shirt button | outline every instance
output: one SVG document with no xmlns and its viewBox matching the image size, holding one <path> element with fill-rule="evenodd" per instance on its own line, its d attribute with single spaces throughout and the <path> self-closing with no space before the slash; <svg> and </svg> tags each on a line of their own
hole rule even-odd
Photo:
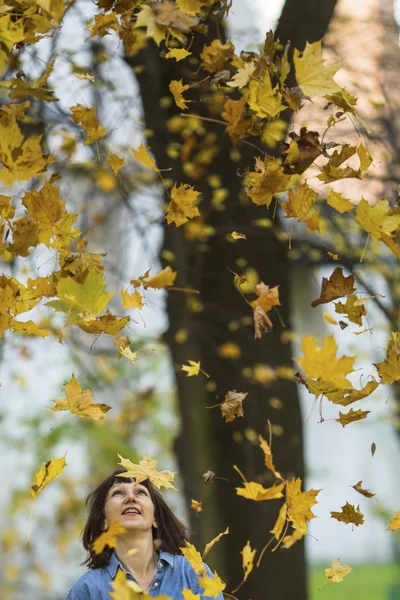
<svg viewBox="0 0 400 600">
<path fill-rule="evenodd" d="M 154 585 L 156 588 L 158 586 L 158 582 L 155 582 Z"/>
</svg>

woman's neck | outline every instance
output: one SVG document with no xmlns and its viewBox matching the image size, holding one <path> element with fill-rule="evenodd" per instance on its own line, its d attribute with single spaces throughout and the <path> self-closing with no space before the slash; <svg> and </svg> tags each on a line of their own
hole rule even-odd
<svg viewBox="0 0 400 600">
<path fill-rule="evenodd" d="M 145 577 L 154 572 L 156 568 L 158 557 L 157 553 L 154 549 L 153 540 L 151 536 L 138 537 L 137 535 L 133 536 L 128 534 L 118 536 L 115 549 L 116 555 L 123 566 L 137 578 Z M 131 550 L 136 550 L 136 552 L 130 555 Z"/>
</svg>

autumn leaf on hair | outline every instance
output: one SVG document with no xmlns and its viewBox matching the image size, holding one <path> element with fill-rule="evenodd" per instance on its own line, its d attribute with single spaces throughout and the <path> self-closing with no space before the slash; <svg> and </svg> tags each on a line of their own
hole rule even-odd
<svg viewBox="0 0 400 600">
<path fill-rule="evenodd" d="M 281 475 L 275 468 L 273 461 L 272 453 L 271 448 L 267 441 L 259 434 L 258 438 L 261 448 L 264 453 L 264 458 L 265 466 L 274 474 L 277 479 L 284 479 Z"/>
<path fill-rule="evenodd" d="M 192 360 L 188 360 L 189 365 L 182 365 L 182 371 L 186 372 L 188 377 L 190 377 L 199 375 L 200 371 L 200 362 L 197 362 Z"/>
<path fill-rule="evenodd" d="M 310 44 L 308 41 L 302 53 L 295 49 L 293 59 L 297 81 L 303 93 L 307 96 L 311 98 L 315 96 L 338 92 L 340 88 L 333 79 L 333 77 L 340 67 L 340 62 L 329 67 L 325 67 L 322 55 L 322 40 Z"/>
<path fill-rule="evenodd" d="M 364 496 L 368 498 L 371 498 L 375 496 L 375 494 L 370 492 L 370 491 L 363 488 L 362 485 L 362 480 L 359 481 L 359 482 L 352 486 L 351 487 Z"/>
<path fill-rule="evenodd" d="M 222 593 L 226 586 L 226 585 L 220 578 L 215 571 L 213 577 L 210 577 L 206 575 L 199 576 L 199 583 L 203 590 L 202 595 L 215 598 Z"/>
<path fill-rule="evenodd" d="M 34 498 L 56 477 L 61 474 L 66 465 L 65 455 L 59 459 L 52 458 L 49 462 L 43 463 L 39 471 L 35 475 L 35 479 L 33 483 L 30 488 L 31 494 Z"/>
<path fill-rule="evenodd" d="M 324 570 L 327 577 L 330 582 L 338 583 L 343 581 L 344 577 L 348 575 L 352 570 L 351 566 L 345 565 L 341 565 L 339 558 L 331 563 L 330 567 Z"/>
<path fill-rule="evenodd" d="M 175 101 L 176 105 L 183 110 L 189 107 L 186 105 L 192 101 L 183 98 L 183 93 L 190 88 L 190 85 L 184 85 L 181 78 L 181 81 L 174 80 L 170 82 L 169 89 L 173 96 Z"/>
<path fill-rule="evenodd" d="M 94 143 L 105 136 L 107 132 L 105 127 L 99 125 L 97 116 L 96 105 L 93 105 L 90 109 L 80 104 L 70 107 L 72 114 L 72 119 L 75 123 L 79 124 L 86 133 L 86 138 L 84 144 L 87 145 Z"/>
<path fill-rule="evenodd" d="M 233 391 L 228 391 L 225 395 L 223 403 L 220 406 L 221 412 L 226 422 L 231 422 L 237 417 L 244 416 L 242 403 L 248 394 L 248 392 L 238 392 L 235 390 L 231 390 Z"/>
<path fill-rule="evenodd" d="M 307 522 L 314 518 L 315 516 L 310 509 L 317 503 L 316 496 L 319 494 L 320 490 L 314 490 L 312 489 L 306 492 L 301 492 L 301 486 L 302 482 L 300 478 L 295 480 L 286 482 L 286 493 L 287 517 L 292 524 L 294 529 L 298 530 L 305 535 L 307 531 L 306 526 Z"/>
<path fill-rule="evenodd" d="M 388 524 L 389 525 L 388 530 L 393 531 L 400 529 L 400 511 L 396 511 L 396 517 L 389 521 Z"/>
<path fill-rule="evenodd" d="M 72 413 L 85 418 L 90 418 L 96 420 L 103 420 L 105 414 L 111 408 L 105 404 L 97 404 L 93 403 L 92 393 L 90 389 L 82 391 L 79 383 L 73 375 L 70 382 L 66 384 L 65 388 L 66 400 L 62 399 L 54 399 L 55 405 L 49 409 L 56 411 L 54 412 L 68 410 Z"/>
<path fill-rule="evenodd" d="M 153 276 L 148 275 L 141 278 L 142 283 L 145 289 L 150 288 L 156 289 L 160 289 L 172 286 L 174 283 L 178 272 L 173 271 L 169 266 Z"/>
<path fill-rule="evenodd" d="M 341 507 L 341 512 L 330 511 L 331 517 L 337 520 L 346 524 L 353 524 L 357 526 L 364 524 L 364 516 L 361 512 L 359 508 L 346 502 L 346 504 Z"/>
<path fill-rule="evenodd" d="M 168 224 L 174 223 L 177 227 L 182 225 L 190 219 L 201 215 L 196 205 L 201 192 L 196 191 L 193 187 L 187 184 L 182 184 L 178 186 L 175 184 L 170 193 L 171 200 L 167 207 L 165 215 Z"/>
<path fill-rule="evenodd" d="M 151 458 L 147 455 L 141 460 L 140 460 L 138 465 L 134 464 L 128 459 L 123 458 L 122 456 L 118 455 L 120 459 L 120 465 L 128 471 L 117 476 L 135 479 L 136 483 L 140 483 L 150 478 L 151 483 L 159 489 L 162 487 L 169 488 L 176 490 L 173 484 L 175 473 L 168 470 L 158 471 L 156 469 L 157 461 Z"/>
<path fill-rule="evenodd" d="M 157 169 L 154 158 L 146 151 L 151 148 L 146 148 L 142 142 L 138 150 L 132 149 L 133 157 L 144 166 L 149 168 L 156 172 L 159 172 L 159 169 Z"/>
<path fill-rule="evenodd" d="M 328 279 L 324 277 L 322 279 L 320 297 L 311 303 L 312 307 L 315 307 L 321 304 L 326 303 L 341 297 L 351 294 L 355 291 L 354 282 L 354 275 L 352 274 L 346 277 L 343 274 L 343 269 L 340 267 L 336 267 L 331 275 Z"/>
<path fill-rule="evenodd" d="M 395 231 L 398 230 L 400 223 L 400 214 L 394 213 L 389 204 L 388 200 L 384 199 L 378 201 L 374 206 L 370 205 L 363 197 L 356 209 L 356 220 L 365 231 L 370 234 L 374 240 L 380 240 L 383 235 L 392 236 Z"/>
<path fill-rule="evenodd" d="M 285 482 L 273 486 L 268 488 L 265 488 L 260 484 L 256 482 L 244 482 L 242 488 L 238 487 L 235 488 L 238 495 L 251 500 L 258 501 L 271 500 L 278 499 L 283 497 L 283 490 L 285 486 Z"/>
<path fill-rule="evenodd" d="M 106 547 L 111 548 L 115 547 L 118 535 L 125 533 L 127 531 L 124 525 L 119 521 L 114 521 L 108 526 L 107 530 L 101 533 L 92 544 L 92 548 L 95 554 L 100 554 Z"/>
<path fill-rule="evenodd" d="M 205 548 L 202 556 L 203 560 L 205 557 L 212 548 L 222 537 L 223 536 L 229 534 L 229 527 L 227 527 L 226 530 L 217 535 L 216 537 L 205 545 Z"/>
<path fill-rule="evenodd" d="M 349 424 L 353 422 L 361 420 L 366 418 L 370 411 L 366 411 L 360 410 L 355 411 L 352 409 L 347 413 L 339 412 L 339 418 L 335 420 L 340 423 L 344 427 Z"/>
<path fill-rule="evenodd" d="M 204 574 L 206 571 L 203 562 L 201 553 L 196 549 L 194 545 L 187 541 L 186 542 L 186 546 L 180 548 L 182 554 L 188 561 L 191 565 L 196 574 Z"/>
</svg>

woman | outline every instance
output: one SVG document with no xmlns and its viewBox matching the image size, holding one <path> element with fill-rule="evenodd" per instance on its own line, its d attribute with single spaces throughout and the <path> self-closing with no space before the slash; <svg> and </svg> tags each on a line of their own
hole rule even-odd
<svg viewBox="0 0 400 600">
<path fill-rule="evenodd" d="M 68 593 L 67 600 L 110 600 L 109 592 L 113 590 L 112 583 L 119 569 L 125 572 L 128 579 L 136 582 L 144 592 L 151 596 L 165 595 L 175 600 L 184 600 L 183 590 L 188 589 L 197 594 L 201 594 L 203 590 L 200 585 L 198 575 L 179 549 L 186 546 L 185 527 L 175 516 L 158 491 L 154 488 L 149 479 L 137 484 L 135 480 L 117 476 L 127 470 L 119 469 L 106 478 L 88 498 L 89 516 L 82 536 L 83 546 L 89 552 L 85 563 L 89 570 L 79 578 Z M 114 550 L 107 547 L 98 555 L 93 550 L 93 543 L 99 536 L 113 521 L 120 521 L 127 531 L 118 536 Z M 209 568 L 204 565 L 206 576 L 214 577 Z M 216 600 L 224 600 L 221 592 Z M 136 548 L 136 552 L 129 551 Z M 204 600 L 207 596 L 200 596 Z"/>
</svg>

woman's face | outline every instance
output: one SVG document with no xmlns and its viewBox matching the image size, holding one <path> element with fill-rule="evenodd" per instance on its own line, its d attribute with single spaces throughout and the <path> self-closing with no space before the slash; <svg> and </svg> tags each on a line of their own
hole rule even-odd
<svg viewBox="0 0 400 600">
<path fill-rule="evenodd" d="M 134 479 L 129 482 L 118 481 L 118 478 L 108 492 L 105 504 L 105 515 L 108 526 L 114 521 L 119 521 L 124 525 L 127 530 L 135 530 L 142 531 L 151 530 L 154 520 L 154 505 L 148 489 L 143 484 L 137 484 Z"/>
</svg>

